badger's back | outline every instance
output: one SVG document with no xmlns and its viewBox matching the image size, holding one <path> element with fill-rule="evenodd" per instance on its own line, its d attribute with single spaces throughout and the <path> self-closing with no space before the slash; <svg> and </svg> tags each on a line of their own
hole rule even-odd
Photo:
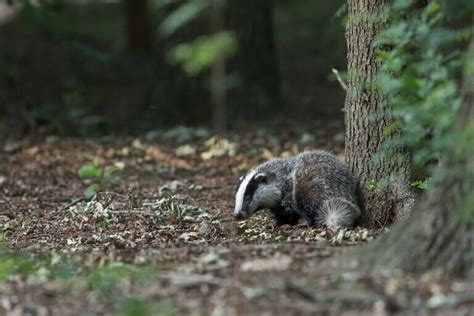
<svg viewBox="0 0 474 316">
<path fill-rule="evenodd" d="M 345 227 L 351 227 L 360 214 L 359 206 L 357 206 L 356 187 L 356 182 L 347 166 L 331 153 L 319 151 L 305 153 L 295 156 L 296 160 L 292 174 L 293 181 L 293 186 L 292 197 L 297 209 L 302 213 L 301 215 L 309 219 L 312 224 L 323 224 L 334 230 L 337 226 Z"/>
<path fill-rule="evenodd" d="M 304 153 L 298 156 L 298 161 L 295 166 L 293 182 L 295 187 L 295 201 L 299 204 L 307 205 L 315 202 L 318 200 L 325 200 L 332 197 L 338 197 L 347 199 L 351 201 L 355 201 L 355 195 L 356 183 L 347 166 L 330 153 L 321 151 Z"/>
</svg>

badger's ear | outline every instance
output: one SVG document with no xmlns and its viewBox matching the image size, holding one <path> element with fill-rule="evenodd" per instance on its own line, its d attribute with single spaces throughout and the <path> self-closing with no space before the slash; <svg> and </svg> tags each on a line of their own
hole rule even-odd
<svg viewBox="0 0 474 316">
<path fill-rule="evenodd" d="M 255 181 L 257 181 L 259 183 L 266 182 L 266 174 L 262 173 L 260 173 L 254 176 Z"/>
</svg>

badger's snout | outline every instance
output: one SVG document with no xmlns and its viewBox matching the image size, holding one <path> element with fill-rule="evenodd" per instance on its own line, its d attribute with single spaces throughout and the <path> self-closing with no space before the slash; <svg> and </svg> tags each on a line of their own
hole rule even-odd
<svg viewBox="0 0 474 316">
<path fill-rule="evenodd" d="M 245 217 L 242 213 L 239 212 L 239 213 L 234 214 L 234 218 L 238 220 L 242 220 L 246 218 Z"/>
<path fill-rule="evenodd" d="M 249 212 L 244 210 L 245 209 L 242 209 L 239 211 L 234 212 L 234 218 L 238 220 L 243 220 L 249 218 Z"/>
</svg>

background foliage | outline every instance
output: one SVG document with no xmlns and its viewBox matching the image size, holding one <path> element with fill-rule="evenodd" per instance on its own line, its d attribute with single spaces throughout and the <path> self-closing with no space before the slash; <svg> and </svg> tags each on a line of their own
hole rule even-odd
<svg viewBox="0 0 474 316">
<path fill-rule="evenodd" d="M 0 123 L 0 127 L 12 137 L 26 134 L 87 136 L 114 133 L 139 132 L 176 125 L 209 126 L 211 114 L 209 83 L 210 75 L 209 66 L 218 54 L 230 58 L 239 52 L 232 29 L 226 28 L 214 34 L 209 23 L 209 17 L 212 12 L 209 0 L 186 1 L 180 6 L 177 1 L 149 0 L 148 12 L 152 37 L 152 50 L 146 53 L 137 55 L 127 51 L 125 10 L 122 1 L 16 0 L 13 4 L 24 3 L 22 8 L 0 22 L 0 102 L 6 106 L 6 115 Z M 266 125 L 291 118 L 301 123 L 310 124 L 327 116 L 341 115 L 344 92 L 335 81 L 329 80 L 330 68 L 345 69 L 345 44 L 342 22 L 334 15 L 344 1 L 340 0 L 329 3 L 305 0 L 297 1 L 274 1 L 275 33 L 283 99 L 283 104 L 274 121 L 264 120 Z M 229 110 L 232 115 L 231 126 L 263 123 L 251 115 L 254 104 L 234 104 Z M 236 89 L 242 82 L 230 67 L 226 77 L 228 89 Z"/>
</svg>

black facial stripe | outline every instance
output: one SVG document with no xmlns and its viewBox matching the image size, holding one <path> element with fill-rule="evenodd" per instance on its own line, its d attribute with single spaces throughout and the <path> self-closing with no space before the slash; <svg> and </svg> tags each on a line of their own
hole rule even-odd
<svg viewBox="0 0 474 316">
<path fill-rule="evenodd" d="M 259 183 L 253 177 L 249 182 L 244 193 L 244 201 L 250 202 L 252 199 L 255 192 L 257 188 Z"/>
</svg>

